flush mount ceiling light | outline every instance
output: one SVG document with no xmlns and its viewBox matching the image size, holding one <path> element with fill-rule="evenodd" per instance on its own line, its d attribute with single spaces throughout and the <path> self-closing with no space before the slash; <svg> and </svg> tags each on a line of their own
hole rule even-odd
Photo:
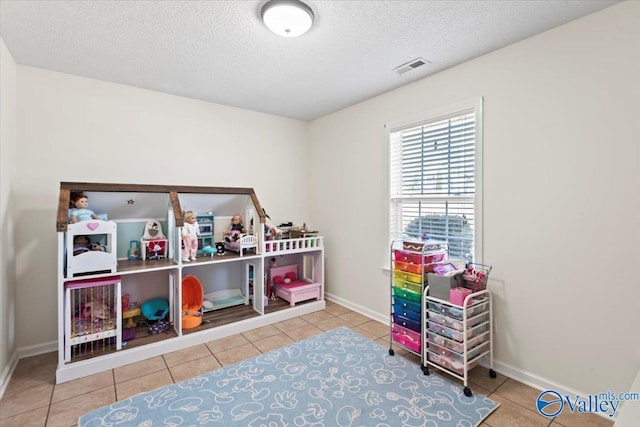
<svg viewBox="0 0 640 427">
<path fill-rule="evenodd" d="M 314 15 L 312 9 L 306 4 L 298 0 L 269 0 L 262 8 L 261 12 L 264 23 L 270 30 L 278 35 L 285 37 L 296 37 L 301 35 L 308 31 L 313 23 Z"/>
</svg>

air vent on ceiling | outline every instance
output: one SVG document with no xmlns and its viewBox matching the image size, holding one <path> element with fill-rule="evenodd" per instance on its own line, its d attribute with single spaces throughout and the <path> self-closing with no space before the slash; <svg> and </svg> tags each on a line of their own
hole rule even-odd
<svg viewBox="0 0 640 427">
<path fill-rule="evenodd" d="M 394 69 L 397 73 L 401 75 L 405 73 L 416 69 L 425 65 L 430 62 L 421 57 L 419 57 L 399 66 Z"/>
</svg>

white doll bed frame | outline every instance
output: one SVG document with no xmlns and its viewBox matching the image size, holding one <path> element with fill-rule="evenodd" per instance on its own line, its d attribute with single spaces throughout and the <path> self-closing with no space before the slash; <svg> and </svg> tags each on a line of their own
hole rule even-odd
<svg viewBox="0 0 640 427">
<path fill-rule="evenodd" d="M 257 237 L 252 235 L 242 235 L 238 240 L 229 242 L 225 241 L 224 244 L 225 250 L 227 250 L 239 253 L 240 256 L 243 256 L 243 252 L 251 248 L 256 248 L 257 250 L 258 241 Z"/>
<path fill-rule="evenodd" d="M 117 270 L 117 228 L 116 223 L 112 221 L 93 220 L 68 224 L 66 236 L 66 271 L 67 277 L 72 277 L 93 272 L 106 272 L 115 273 Z M 75 255 L 73 254 L 74 238 L 79 235 L 87 235 L 91 240 L 91 236 L 100 235 L 106 235 L 106 251 L 88 251 Z"/>
<path fill-rule="evenodd" d="M 281 298 L 290 303 L 290 306 L 294 306 L 298 302 L 313 299 L 320 300 L 321 298 L 320 292 L 321 288 L 321 283 L 313 283 L 299 277 L 297 264 L 271 268 L 270 271 L 271 286 L 276 295 Z M 291 282 L 287 284 L 279 284 L 277 285 L 273 283 L 273 278 L 279 276 L 283 277 L 290 272 L 296 273 L 297 280 Z"/>
</svg>

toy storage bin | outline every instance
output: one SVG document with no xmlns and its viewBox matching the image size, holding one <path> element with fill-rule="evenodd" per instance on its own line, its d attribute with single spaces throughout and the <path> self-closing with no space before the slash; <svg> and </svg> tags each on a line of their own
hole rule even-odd
<svg viewBox="0 0 640 427">
<path fill-rule="evenodd" d="M 445 301 L 449 301 L 451 289 L 461 286 L 461 275 L 459 274 L 452 276 L 443 276 L 432 273 L 427 273 L 427 280 L 429 287 L 429 296 L 440 299 Z"/>
<path fill-rule="evenodd" d="M 394 261 L 393 264 L 394 269 L 397 270 L 403 271 L 415 274 L 422 274 L 423 266 L 422 264 L 416 264 L 407 262 L 399 261 Z"/>
<path fill-rule="evenodd" d="M 393 330 L 391 334 L 393 341 L 398 343 L 408 348 L 414 352 L 419 353 L 421 345 L 421 340 L 417 340 L 413 339 L 410 335 L 394 331 Z"/>
<path fill-rule="evenodd" d="M 465 339 L 469 339 L 487 331 L 489 322 L 482 323 L 474 327 L 468 328 L 466 335 L 459 331 L 439 324 L 434 322 L 429 322 L 428 329 L 433 332 L 462 343 Z"/>
<path fill-rule="evenodd" d="M 406 289 L 410 291 L 419 295 L 421 295 L 422 291 L 422 285 L 409 282 L 407 282 L 399 279 L 395 279 L 394 282 L 394 287 L 396 287 L 402 289 Z"/>
<path fill-rule="evenodd" d="M 463 342 L 452 340 L 431 331 L 427 331 L 427 336 L 430 343 L 435 343 L 441 346 L 441 347 L 445 347 L 461 354 L 464 351 Z M 484 332 L 484 333 L 477 335 L 471 339 L 467 340 L 467 347 L 471 348 L 479 344 L 489 340 L 489 332 Z"/>
<path fill-rule="evenodd" d="M 404 327 L 399 325 L 393 322 L 392 327 L 392 332 L 394 332 L 405 335 L 408 335 L 410 339 L 414 341 L 421 342 L 422 337 L 421 333 Z"/>
<path fill-rule="evenodd" d="M 396 280 L 402 281 L 406 281 L 418 284 L 422 284 L 423 283 L 423 279 L 422 275 L 418 274 L 415 274 L 397 270 L 394 270 L 393 275 L 394 273 L 394 284 Z"/>
<path fill-rule="evenodd" d="M 418 264 L 416 265 L 424 264 L 428 264 L 440 262 L 446 259 L 447 252 L 444 250 L 441 251 L 431 252 L 424 255 L 410 252 L 400 251 L 394 251 L 394 260 L 407 263 Z"/>
<path fill-rule="evenodd" d="M 415 293 L 413 289 L 404 288 L 403 286 L 398 287 L 393 285 L 392 292 L 394 297 L 399 297 L 406 300 L 420 304 L 421 298 L 421 294 L 419 291 Z"/>
<path fill-rule="evenodd" d="M 464 363 L 464 357 L 462 352 L 457 352 L 442 346 L 440 346 L 432 342 L 428 343 L 429 352 L 435 353 L 439 355 L 443 356 L 447 358 L 454 363 Z M 478 345 L 472 347 L 468 346 L 467 351 L 467 361 L 471 360 L 483 352 L 488 350 L 490 348 L 488 346 L 489 342 L 485 342 Z"/>
<path fill-rule="evenodd" d="M 456 307 L 445 304 L 441 304 L 433 301 L 428 301 L 427 307 L 430 312 L 434 312 L 442 314 L 446 316 L 452 317 L 458 320 L 463 320 L 463 309 L 460 307 Z M 468 318 L 469 318 L 487 310 L 488 302 L 484 301 L 477 302 L 477 300 L 474 300 L 473 305 L 467 306 L 467 314 Z"/>
<path fill-rule="evenodd" d="M 393 305 L 392 303 L 393 313 L 398 314 L 411 320 L 413 320 L 419 322 L 421 319 L 421 313 L 418 311 L 414 311 L 404 308 L 399 304 L 398 303 L 394 303 Z"/>
<path fill-rule="evenodd" d="M 403 316 L 394 313 L 392 316 L 393 316 L 393 322 L 399 325 L 417 332 L 420 333 L 421 329 L 421 326 L 419 321 L 415 321 Z"/>
<path fill-rule="evenodd" d="M 492 266 L 476 263 L 468 263 L 465 271 L 463 272 L 462 277 L 464 281 L 464 286 L 470 289 L 474 292 L 485 290 L 487 285 L 488 277 L 492 269 Z"/>
<path fill-rule="evenodd" d="M 394 303 L 398 305 L 403 309 L 410 310 L 419 313 L 421 313 L 421 306 L 419 303 L 410 301 L 411 300 L 404 299 L 401 297 L 394 297 Z"/>
<path fill-rule="evenodd" d="M 428 351 L 427 354 L 428 360 L 437 364 L 445 368 L 454 372 L 459 375 L 464 375 L 464 371 L 465 371 L 463 362 L 456 361 L 449 358 L 445 356 L 441 355 Z M 478 358 L 467 363 L 467 371 L 470 370 L 476 366 L 481 358 Z"/>
<path fill-rule="evenodd" d="M 451 303 L 456 305 L 463 306 L 466 297 L 472 293 L 472 290 L 464 287 L 458 287 L 450 289 L 450 297 L 449 299 Z M 471 299 L 467 300 L 467 305 L 471 304 Z"/>
<path fill-rule="evenodd" d="M 451 318 L 437 313 L 429 312 L 429 320 L 459 331 L 463 331 L 463 321 Z M 476 316 L 467 318 L 467 327 L 471 328 L 479 324 L 488 320 L 488 313 L 483 313 Z"/>
</svg>

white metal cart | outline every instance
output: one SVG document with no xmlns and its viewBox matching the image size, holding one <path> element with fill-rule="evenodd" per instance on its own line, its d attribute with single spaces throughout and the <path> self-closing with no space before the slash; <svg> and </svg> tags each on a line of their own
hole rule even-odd
<svg viewBox="0 0 640 427">
<path fill-rule="evenodd" d="M 423 326 L 422 357 L 423 372 L 428 375 L 430 366 L 441 370 L 463 381 L 465 395 L 471 397 L 472 393 L 468 385 L 468 372 L 479 363 L 482 358 L 488 355 L 490 367 L 489 374 L 492 379 L 497 376 L 493 368 L 493 318 L 491 293 L 485 289 L 466 295 L 462 305 L 453 304 L 449 301 L 429 296 L 427 286 L 423 292 L 422 311 Z"/>
</svg>

